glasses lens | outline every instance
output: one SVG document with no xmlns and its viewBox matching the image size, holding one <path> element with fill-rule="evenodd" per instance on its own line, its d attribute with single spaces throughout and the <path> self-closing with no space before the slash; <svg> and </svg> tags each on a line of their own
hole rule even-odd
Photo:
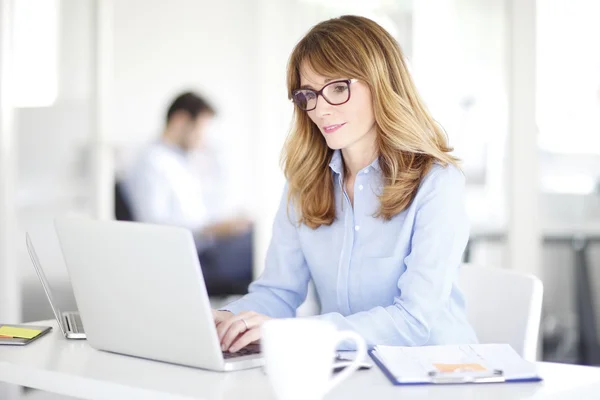
<svg viewBox="0 0 600 400">
<path fill-rule="evenodd" d="M 323 91 L 323 95 L 328 102 L 333 105 L 337 105 L 342 104 L 348 101 L 350 93 L 349 88 L 347 82 L 334 82 L 324 87 Z"/>
<path fill-rule="evenodd" d="M 316 105 L 316 99 L 317 97 L 315 92 L 310 90 L 298 90 L 293 93 L 293 100 L 300 108 L 304 110 L 308 110 L 313 109 Z"/>
</svg>

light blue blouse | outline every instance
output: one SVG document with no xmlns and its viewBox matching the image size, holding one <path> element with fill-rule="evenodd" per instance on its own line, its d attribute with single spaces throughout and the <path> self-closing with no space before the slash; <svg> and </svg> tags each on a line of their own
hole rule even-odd
<svg viewBox="0 0 600 400">
<path fill-rule="evenodd" d="M 332 225 L 314 229 L 298 224 L 294 208 L 287 205 L 287 187 L 284 192 L 273 226 L 272 238 L 267 254 L 264 272 L 249 288 L 249 294 L 223 308 L 235 313 L 250 310 L 273 317 L 293 317 L 306 297 L 309 280 L 313 280 L 321 305 L 321 315 L 312 317 L 331 321 L 340 329 L 353 330 L 362 336 L 370 347 L 377 344 L 413 346 L 443 344 L 477 343 L 476 335 L 467 320 L 465 299 L 457 284 L 462 255 L 468 239 L 469 227 L 464 201 L 465 179 L 460 170 L 453 166 L 434 165 L 422 181 L 414 200 L 408 208 L 387 222 L 374 216 L 379 206 L 378 196 L 383 186 L 378 159 L 356 175 L 353 208 L 343 188 L 343 165 L 341 153 L 336 150 L 329 165 L 334 170 L 337 217 Z"/>
</svg>

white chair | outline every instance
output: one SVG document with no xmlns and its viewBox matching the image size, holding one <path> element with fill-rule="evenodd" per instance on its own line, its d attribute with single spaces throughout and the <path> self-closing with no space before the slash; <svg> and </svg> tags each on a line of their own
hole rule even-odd
<svg viewBox="0 0 600 400">
<path fill-rule="evenodd" d="M 535 361 L 538 348 L 538 344 L 543 296 L 543 284 L 537 277 L 530 275 L 510 270 L 463 263 L 460 273 L 460 287 L 466 297 L 468 318 L 478 337 L 480 343 L 508 343 L 526 360 Z"/>
</svg>

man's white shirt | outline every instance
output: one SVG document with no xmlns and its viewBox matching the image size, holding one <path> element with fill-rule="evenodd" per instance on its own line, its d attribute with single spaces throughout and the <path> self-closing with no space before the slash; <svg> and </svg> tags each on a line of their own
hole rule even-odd
<svg viewBox="0 0 600 400">
<path fill-rule="evenodd" d="M 185 227 L 197 232 L 209 224 L 209 217 L 203 196 L 201 181 L 199 175 L 193 169 L 188 156 L 183 150 L 162 141 L 158 141 L 148 146 L 125 176 L 123 180 L 123 190 L 136 221 L 179 226 Z"/>
</svg>

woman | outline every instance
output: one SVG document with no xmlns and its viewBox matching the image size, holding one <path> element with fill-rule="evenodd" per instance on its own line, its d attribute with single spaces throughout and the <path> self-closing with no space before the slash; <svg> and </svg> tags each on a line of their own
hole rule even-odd
<svg viewBox="0 0 600 400">
<path fill-rule="evenodd" d="M 310 317 L 331 321 L 340 329 L 349 329 L 361 334 L 370 346 L 377 344 L 412 346 L 477 342 L 476 337 L 466 318 L 465 301 L 457 285 L 458 273 L 469 230 L 464 201 L 464 180 L 442 130 L 432 118 L 418 95 L 397 42 L 382 28 L 370 19 L 354 16 L 345 16 L 316 24 L 295 47 L 289 61 L 287 77 L 288 92 L 295 105 L 294 124 L 285 146 L 282 159 L 287 183 L 275 221 L 264 272 L 250 287 L 247 295 L 213 314 L 223 350 L 234 352 L 260 339 L 260 325 L 269 318 L 294 317 L 296 309 L 305 300 L 309 280 L 313 279 L 321 305 L 321 316 Z"/>
</svg>

